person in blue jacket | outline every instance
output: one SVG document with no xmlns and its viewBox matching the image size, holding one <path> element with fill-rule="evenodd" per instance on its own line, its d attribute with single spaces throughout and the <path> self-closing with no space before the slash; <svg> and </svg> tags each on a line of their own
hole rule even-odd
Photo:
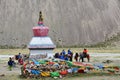
<svg viewBox="0 0 120 80">
<path fill-rule="evenodd" d="M 68 61 L 68 57 L 69 56 L 65 55 L 64 60 Z"/>
<path fill-rule="evenodd" d="M 60 59 L 64 60 L 64 56 L 61 52 L 59 58 Z"/>
<path fill-rule="evenodd" d="M 9 67 L 10 72 L 11 71 L 13 66 L 14 62 L 10 56 L 8 63 Z"/>
<path fill-rule="evenodd" d="M 62 51 L 63 56 L 64 55 L 66 54 L 66 53 L 64 49 Z"/>
<path fill-rule="evenodd" d="M 68 54 L 70 55 L 72 53 L 70 49 L 68 49 Z"/>
</svg>

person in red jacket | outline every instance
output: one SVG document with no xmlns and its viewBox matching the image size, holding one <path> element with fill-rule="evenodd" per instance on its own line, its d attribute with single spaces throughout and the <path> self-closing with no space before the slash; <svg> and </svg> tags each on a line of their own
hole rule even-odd
<svg viewBox="0 0 120 80">
<path fill-rule="evenodd" d="M 87 57 L 88 50 L 86 49 L 84 49 L 83 52 L 83 56 L 86 57 Z"/>
<path fill-rule="evenodd" d="M 82 54 L 80 54 L 80 57 L 79 62 L 81 58 L 83 63 L 84 62 L 84 58 L 87 58 L 89 63 L 90 57 L 88 53 L 88 50 L 86 49 L 84 49 Z"/>
<path fill-rule="evenodd" d="M 20 65 L 23 65 L 23 59 L 21 57 L 18 61 Z"/>
</svg>

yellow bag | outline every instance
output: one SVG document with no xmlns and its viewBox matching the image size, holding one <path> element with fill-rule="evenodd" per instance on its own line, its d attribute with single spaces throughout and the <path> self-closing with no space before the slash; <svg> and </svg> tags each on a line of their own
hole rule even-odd
<svg viewBox="0 0 120 80">
<path fill-rule="evenodd" d="M 50 76 L 50 72 L 48 71 L 44 71 L 46 72 L 41 72 L 41 76 L 45 77 L 49 77 Z"/>
<path fill-rule="evenodd" d="M 59 62 L 63 65 L 66 63 L 63 61 Z"/>
</svg>

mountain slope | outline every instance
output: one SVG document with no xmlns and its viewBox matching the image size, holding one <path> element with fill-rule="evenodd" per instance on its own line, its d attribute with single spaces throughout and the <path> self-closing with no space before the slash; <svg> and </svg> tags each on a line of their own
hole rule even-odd
<svg viewBox="0 0 120 80">
<path fill-rule="evenodd" d="M 83 45 L 96 44 L 100 42 L 103 42 L 108 38 L 120 32 L 120 4 L 120 0 L 0 0 L 0 45 L 16 46 L 20 46 L 27 45 L 31 39 L 33 35 L 32 32 L 32 27 L 37 25 L 38 18 L 39 14 L 39 11 L 42 11 L 44 16 L 44 22 L 50 29 L 49 35 L 52 39 L 57 45 L 69 46 L 78 45 L 76 46 Z"/>
</svg>

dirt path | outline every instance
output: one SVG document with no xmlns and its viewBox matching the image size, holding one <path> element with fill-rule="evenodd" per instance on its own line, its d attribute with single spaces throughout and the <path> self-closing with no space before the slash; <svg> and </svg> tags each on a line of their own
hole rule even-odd
<svg viewBox="0 0 120 80">
<path fill-rule="evenodd" d="M 11 72 L 8 68 L 7 62 L 4 61 L 3 63 L 0 63 L 0 74 L 10 75 L 13 74 L 20 74 L 21 73 L 20 69 L 20 65 L 16 65 L 16 67 L 13 67 Z"/>
</svg>

